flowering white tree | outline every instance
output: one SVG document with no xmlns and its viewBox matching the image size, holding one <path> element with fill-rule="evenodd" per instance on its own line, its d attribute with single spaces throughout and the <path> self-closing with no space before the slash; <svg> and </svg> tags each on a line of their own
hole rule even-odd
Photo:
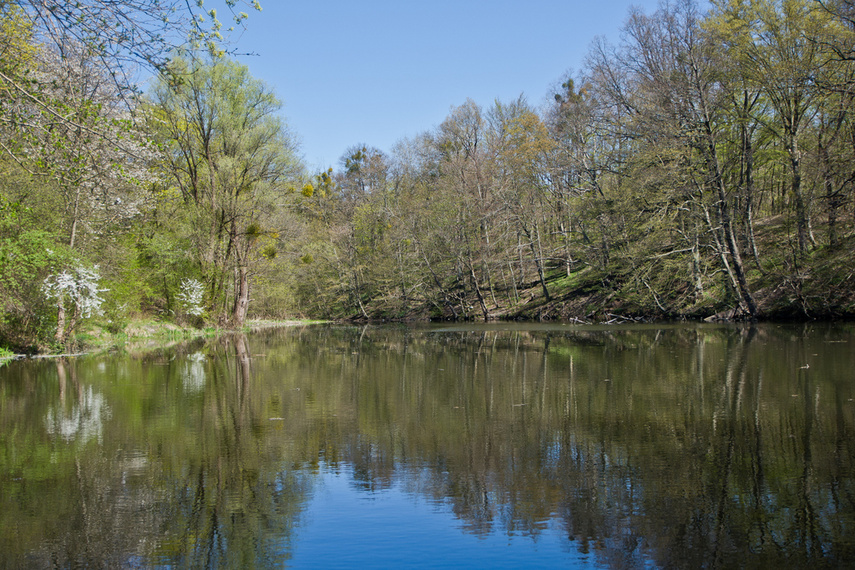
<svg viewBox="0 0 855 570">
<path fill-rule="evenodd" d="M 58 310 L 58 319 L 55 340 L 59 343 L 64 344 L 79 322 L 81 318 L 87 318 L 95 314 L 100 314 L 103 299 L 99 294 L 107 290 L 99 288 L 98 283 L 100 277 L 98 265 L 91 268 L 86 268 L 81 265 L 73 269 L 60 272 L 45 279 L 42 289 L 46 297 L 56 301 Z M 70 319 L 66 318 L 67 303 L 73 304 L 73 311 Z"/>
<path fill-rule="evenodd" d="M 201 316 L 204 311 L 202 307 L 204 287 L 203 283 L 195 279 L 182 279 L 181 284 L 181 289 L 177 296 L 182 305 L 186 313 L 195 316 Z"/>
</svg>

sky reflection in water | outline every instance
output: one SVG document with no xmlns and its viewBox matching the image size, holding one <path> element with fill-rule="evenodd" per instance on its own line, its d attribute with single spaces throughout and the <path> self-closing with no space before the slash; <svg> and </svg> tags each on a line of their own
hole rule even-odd
<svg viewBox="0 0 855 570">
<path fill-rule="evenodd" d="M 16 362 L 0 368 L 0 562 L 7 567 L 400 567 L 621 567 L 844 566 L 855 562 L 855 376 L 852 325 L 659 325 L 600 327 L 499 323 L 413 327 L 311 326 L 194 343 L 156 352 L 52 361 Z"/>
<path fill-rule="evenodd" d="M 358 567 L 409 568 L 459 567 L 510 568 L 603 567 L 595 563 L 595 557 L 580 554 L 566 538 L 566 533 L 555 519 L 544 521 L 544 531 L 535 536 L 502 530 L 480 535 L 465 530 L 466 525 L 454 516 L 450 506 L 443 501 L 428 500 L 417 492 L 405 491 L 397 484 L 381 490 L 365 490 L 354 484 L 352 472 L 348 469 L 336 472 L 324 468 L 319 484 L 296 531 L 298 546 L 287 565 L 297 568 L 354 568 Z"/>
</svg>

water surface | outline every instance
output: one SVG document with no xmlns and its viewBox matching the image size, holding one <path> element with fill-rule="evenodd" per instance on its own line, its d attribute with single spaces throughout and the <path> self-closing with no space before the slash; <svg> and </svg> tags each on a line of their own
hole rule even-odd
<svg viewBox="0 0 855 570">
<path fill-rule="evenodd" d="M 855 356 L 852 325 L 691 325 L 597 326 L 489 324 L 410 327 L 310 326 L 198 342 L 144 354 L 12 362 L 0 368 L 0 566 L 9 567 L 492 567 L 839 567 L 855 564 Z"/>
</svg>

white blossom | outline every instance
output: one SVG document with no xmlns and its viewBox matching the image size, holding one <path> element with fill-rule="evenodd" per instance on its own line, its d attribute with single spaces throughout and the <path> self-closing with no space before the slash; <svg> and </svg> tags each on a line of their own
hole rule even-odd
<svg viewBox="0 0 855 570">
<path fill-rule="evenodd" d="M 78 309 L 81 316 L 86 318 L 93 314 L 101 314 L 101 306 L 104 300 L 98 294 L 108 290 L 98 288 L 98 281 L 100 277 L 97 264 L 90 269 L 80 266 L 72 270 L 65 270 L 58 274 L 50 276 L 44 281 L 42 289 L 47 298 L 54 299 L 62 299 L 66 297 L 72 300 Z"/>
<path fill-rule="evenodd" d="M 202 283 L 195 279 L 182 279 L 181 286 L 181 290 L 177 296 L 183 307 L 186 312 L 191 315 L 198 316 L 202 315 L 203 311 L 202 303 L 203 297 L 203 292 L 204 288 Z"/>
</svg>

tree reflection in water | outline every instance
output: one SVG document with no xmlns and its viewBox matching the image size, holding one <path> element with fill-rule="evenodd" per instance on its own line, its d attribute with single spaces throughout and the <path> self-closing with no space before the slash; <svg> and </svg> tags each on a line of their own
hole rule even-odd
<svg viewBox="0 0 855 570">
<path fill-rule="evenodd" d="M 285 564 L 300 544 L 297 532 L 320 472 L 352 473 L 355 492 L 371 494 L 395 487 L 446 506 L 474 536 L 506 533 L 535 539 L 561 521 L 569 546 L 616 567 L 839 566 L 855 560 L 853 470 L 855 415 L 851 326 L 678 326 L 594 327 L 487 325 L 419 328 L 319 326 L 233 337 L 145 355 L 108 359 L 81 359 L 62 364 L 27 363 L 6 367 L 0 380 L 2 527 L 1 547 L 10 560 L 49 566 L 145 564 L 187 566 L 265 566 Z M 104 396 L 99 437 L 68 436 L 56 419 L 93 406 L 88 394 Z"/>
</svg>

